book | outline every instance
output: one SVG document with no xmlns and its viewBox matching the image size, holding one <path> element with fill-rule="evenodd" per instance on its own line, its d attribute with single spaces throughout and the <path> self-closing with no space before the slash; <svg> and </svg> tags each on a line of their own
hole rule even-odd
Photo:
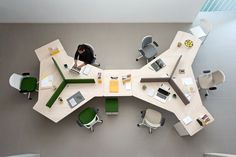
<svg viewBox="0 0 236 157">
<path fill-rule="evenodd" d="M 119 91 L 119 83 L 117 79 L 112 79 L 111 81 L 110 79 L 109 85 L 109 89 L 111 93 L 118 93 Z"/>
</svg>

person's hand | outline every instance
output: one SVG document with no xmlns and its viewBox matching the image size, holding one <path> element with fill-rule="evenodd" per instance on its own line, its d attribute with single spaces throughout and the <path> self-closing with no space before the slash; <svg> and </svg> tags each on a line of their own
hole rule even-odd
<svg viewBox="0 0 236 157">
<path fill-rule="evenodd" d="M 77 64 L 76 62 L 73 66 L 73 68 L 77 68 Z"/>
</svg>

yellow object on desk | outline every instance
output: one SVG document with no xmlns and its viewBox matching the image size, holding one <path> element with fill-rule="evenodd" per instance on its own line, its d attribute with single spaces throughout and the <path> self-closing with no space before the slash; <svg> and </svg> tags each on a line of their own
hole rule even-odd
<svg viewBox="0 0 236 157">
<path fill-rule="evenodd" d="M 52 56 L 60 52 L 61 51 L 57 48 L 48 48 L 49 51 L 51 56 Z"/>
<path fill-rule="evenodd" d="M 109 85 L 110 92 L 114 93 L 118 93 L 119 91 L 119 84 L 118 80 L 114 79 L 113 79 L 111 80 L 110 81 L 110 87 Z"/>
</svg>

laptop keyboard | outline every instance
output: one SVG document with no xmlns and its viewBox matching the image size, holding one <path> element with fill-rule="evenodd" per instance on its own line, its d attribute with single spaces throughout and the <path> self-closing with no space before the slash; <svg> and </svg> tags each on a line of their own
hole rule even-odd
<svg viewBox="0 0 236 157">
<path fill-rule="evenodd" d="M 164 99 L 168 98 L 166 96 L 161 94 L 162 93 L 157 93 L 156 95 L 161 98 Z"/>
</svg>

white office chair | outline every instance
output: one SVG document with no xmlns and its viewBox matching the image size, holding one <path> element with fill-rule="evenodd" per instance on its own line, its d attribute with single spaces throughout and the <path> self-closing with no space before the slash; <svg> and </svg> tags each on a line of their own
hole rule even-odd
<svg viewBox="0 0 236 157">
<path fill-rule="evenodd" d="M 211 72 L 210 70 L 206 70 L 202 72 L 205 74 L 199 76 L 197 80 L 199 88 L 200 89 L 206 90 L 206 92 L 205 96 L 208 96 L 209 94 L 209 90 L 216 90 L 217 88 L 216 86 L 224 82 L 225 81 L 225 77 L 224 73 L 220 70 L 215 70 L 217 71 Z"/>
<path fill-rule="evenodd" d="M 192 28 L 190 30 L 193 35 L 202 40 L 202 44 L 204 43 L 209 34 L 212 30 L 213 27 L 212 22 L 211 24 L 208 20 L 204 19 L 200 19 L 200 23 L 199 25 Z"/>
<path fill-rule="evenodd" d="M 24 94 L 28 94 L 28 99 L 32 100 L 31 96 L 31 92 L 36 91 L 37 91 L 38 83 L 36 78 L 34 77 L 30 77 L 30 74 L 28 73 L 24 73 L 21 75 L 14 73 L 10 76 L 9 81 L 10 86 L 18 90 L 19 92 Z"/>
<path fill-rule="evenodd" d="M 96 56 L 94 47 L 90 44 L 88 43 L 84 43 L 84 45 L 86 45 L 91 48 L 92 51 L 94 56 L 94 60 L 92 61 L 92 65 L 98 67 L 100 66 L 100 63 L 96 62 Z"/>
<path fill-rule="evenodd" d="M 146 36 L 142 39 L 142 45 L 140 49 L 139 50 L 140 56 L 136 58 L 136 62 L 137 61 L 143 57 L 146 59 L 147 63 L 153 59 L 157 56 L 157 49 L 154 47 L 158 47 L 158 44 L 154 41 L 152 41 L 152 36 L 150 35 Z"/>
<path fill-rule="evenodd" d="M 22 81 L 24 77 L 21 75 L 14 73 L 10 76 L 9 81 L 10 86 L 20 91 L 20 89 L 21 81 Z"/>
<path fill-rule="evenodd" d="M 142 122 L 136 125 L 139 127 L 142 126 L 147 126 L 149 128 L 149 132 L 150 134 L 152 133 L 152 129 L 156 129 L 163 126 L 165 122 L 165 118 L 163 118 L 160 112 L 150 109 L 146 109 L 145 111 L 141 111 Z"/>
</svg>

